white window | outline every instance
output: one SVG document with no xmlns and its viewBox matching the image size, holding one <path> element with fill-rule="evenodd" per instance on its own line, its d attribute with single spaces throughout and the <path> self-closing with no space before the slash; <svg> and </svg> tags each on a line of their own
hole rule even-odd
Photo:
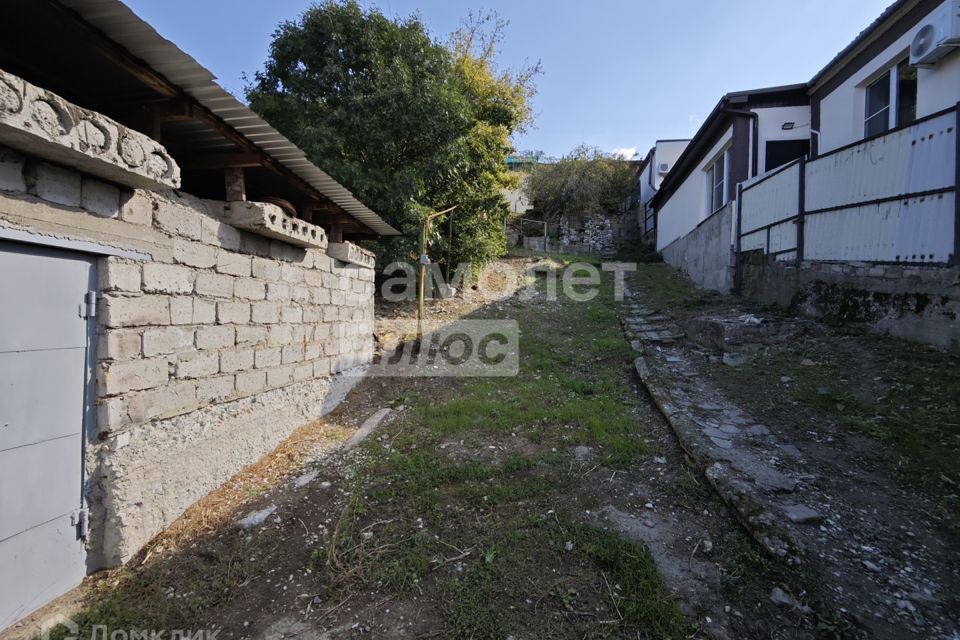
<svg viewBox="0 0 960 640">
<path fill-rule="evenodd" d="M 903 61 L 888 70 L 879 78 L 865 88 L 865 107 L 864 136 L 868 137 L 881 134 L 895 127 L 907 125 L 916 119 L 917 87 L 917 79 L 916 70 L 908 65 L 908 61 Z"/>
<path fill-rule="evenodd" d="M 726 182 L 726 152 L 723 152 L 706 171 L 708 183 L 709 196 L 708 197 L 708 208 L 710 213 L 715 212 L 726 204 L 727 197 Z"/>
</svg>

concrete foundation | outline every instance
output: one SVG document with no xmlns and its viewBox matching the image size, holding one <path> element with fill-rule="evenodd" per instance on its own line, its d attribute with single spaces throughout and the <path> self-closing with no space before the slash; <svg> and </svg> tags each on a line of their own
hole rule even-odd
<svg viewBox="0 0 960 640">
<path fill-rule="evenodd" d="M 733 256 L 730 238 L 733 212 L 733 204 L 729 203 L 704 221 L 688 234 L 676 240 L 662 250 L 662 256 L 667 263 L 685 272 L 698 287 L 725 293 L 729 292 L 733 286 Z"/>
<path fill-rule="evenodd" d="M 764 256 L 746 254 L 742 268 L 743 294 L 764 304 L 772 304 L 793 309 L 805 315 L 842 322 L 863 323 L 875 331 L 960 352 L 960 269 L 932 266 L 923 267 L 858 263 L 804 262 L 800 264 L 768 261 Z"/>
</svg>

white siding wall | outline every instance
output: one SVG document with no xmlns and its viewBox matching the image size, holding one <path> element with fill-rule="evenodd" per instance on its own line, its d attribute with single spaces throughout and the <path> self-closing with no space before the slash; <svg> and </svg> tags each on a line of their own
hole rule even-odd
<svg viewBox="0 0 960 640">
<path fill-rule="evenodd" d="M 702 157 L 700 164 L 696 167 L 657 213 L 657 249 L 661 250 L 675 240 L 685 235 L 691 231 L 710 214 L 707 203 L 707 181 L 705 170 L 716 158 L 719 153 L 730 144 L 732 137 L 732 127 L 729 127 L 710 151 Z M 734 185 L 727 184 L 728 196 L 733 193 Z"/>
<path fill-rule="evenodd" d="M 653 180 L 655 189 L 659 188 L 665 176 L 658 173 L 657 166 L 661 163 L 666 162 L 672 167 L 690 142 L 687 139 L 682 141 L 657 141 L 655 148 L 653 172 Z"/>
<path fill-rule="evenodd" d="M 821 103 L 820 128 L 821 137 L 819 151 L 823 153 L 857 141 L 864 138 L 865 86 L 876 79 L 888 68 L 904 58 L 916 33 L 926 21 L 924 19 L 907 32 L 823 99 Z M 960 100 L 960 51 L 954 51 L 940 61 L 934 69 L 918 69 L 918 84 L 917 117 L 922 117 L 953 106 Z"/>
<path fill-rule="evenodd" d="M 758 130 L 759 134 L 758 157 L 758 173 L 764 173 L 766 158 L 766 141 L 793 140 L 808 140 L 810 133 L 810 109 L 808 105 L 803 106 L 764 108 L 753 109 L 758 115 Z M 782 125 L 787 122 L 794 122 L 794 128 L 790 130 L 783 130 Z"/>
</svg>

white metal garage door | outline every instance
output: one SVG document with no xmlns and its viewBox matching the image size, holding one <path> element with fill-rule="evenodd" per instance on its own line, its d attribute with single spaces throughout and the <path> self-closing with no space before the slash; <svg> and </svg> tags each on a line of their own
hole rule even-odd
<svg viewBox="0 0 960 640">
<path fill-rule="evenodd" d="M 82 254 L 0 241 L 0 630 L 78 584 L 86 573 L 83 533 L 82 490 L 84 434 L 84 421 L 89 393 L 88 351 L 91 340 L 84 304 L 87 292 L 94 289 L 95 263 Z"/>
</svg>

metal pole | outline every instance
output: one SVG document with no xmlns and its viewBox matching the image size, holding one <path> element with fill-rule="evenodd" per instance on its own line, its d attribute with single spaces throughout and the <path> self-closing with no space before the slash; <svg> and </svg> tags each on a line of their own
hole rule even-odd
<svg viewBox="0 0 960 640">
<path fill-rule="evenodd" d="M 421 231 L 419 258 L 418 259 L 419 266 L 418 297 L 417 338 L 418 343 L 423 339 L 422 323 L 424 312 L 425 268 L 424 257 L 426 253 L 427 238 L 429 223 L 429 218 L 424 220 Z"/>
<path fill-rule="evenodd" d="M 742 200 L 743 188 L 742 183 L 738 183 L 737 188 L 736 230 L 735 257 L 734 290 L 738 295 L 742 293 L 742 244 L 741 240 L 742 222 Z"/>
<path fill-rule="evenodd" d="M 546 254 L 547 250 L 547 223 L 545 219 L 544 221 L 544 229 L 543 233 L 544 245 L 544 249 L 543 249 Z"/>
<path fill-rule="evenodd" d="M 960 265 L 960 102 L 958 102 L 955 108 L 955 113 L 956 125 L 954 129 L 955 141 L 956 148 L 955 153 L 954 199 L 954 241 L 953 254 L 949 262 L 950 266 L 955 266 Z"/>
</svg>

